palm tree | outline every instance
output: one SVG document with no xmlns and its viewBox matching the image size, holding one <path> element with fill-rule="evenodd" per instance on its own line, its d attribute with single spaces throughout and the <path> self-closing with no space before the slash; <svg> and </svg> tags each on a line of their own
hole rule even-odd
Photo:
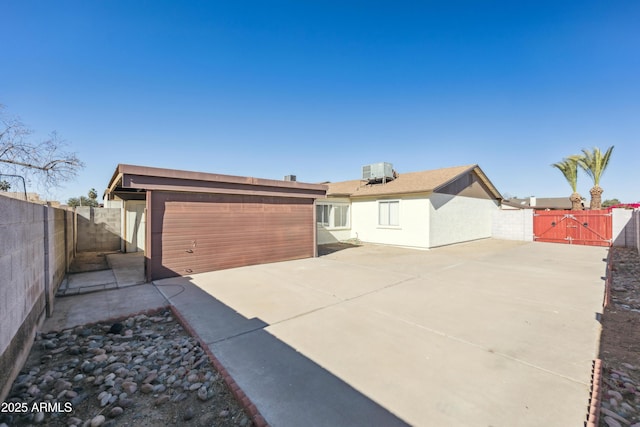
<svg viewBox="0 0 640 427">
<path fill-rule="evenodd" d="M 603 190 L 599 185 L 601 177 L 609 162 L 614 146 L 610 146 L 603 154 L 599 148 L 594 147 L 592 151 L 586 149 L 582 149 L 583 155 L 578 158 L 578 165 L 592 178 L 594 185 L 590 191 L 591 196 L 590 209 L 595 210 L 601 209 L 602 201 L 601 197 Z"/>
<path fill-rule="evenodd" d="M 572 210 L 582 210 L 582 197 L 577 191 L 577 182 L 578 160 L 579 156 L 574 156 L 576 155 L 565 158 L 560 162 L 555 163 L 551 165 L 561 171 L 564 176 L 574 192 L 570 195 L 570 200 L 572 204 Z"/>
</svg>

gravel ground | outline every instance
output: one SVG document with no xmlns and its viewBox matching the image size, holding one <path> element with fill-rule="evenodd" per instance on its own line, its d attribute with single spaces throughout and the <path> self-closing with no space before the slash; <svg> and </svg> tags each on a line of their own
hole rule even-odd
<svg viewBox="0 0 640 427">
<path fill-rule="evenodd" d="M 640 258 L 636 250 L 631 248 L 610 248 L 610 261 L 612 266 L 611 303 L 604 311 L 602 325 L 603 329 L 600 346 L 600 357 L 603 361 L 603 380 L 600 423 L 600 427 L 621 427 L 625 426 L 640 427 Z"/>
<path fill-rule="evenodd" d="M 28 358 L 0 412 L 0 427 L 32 425 L 61 426 L 153 426 L 176 425 L 201 426 L 253 426 L 252 422 L 212 366 L 205 352 L 172 316 L 170 311 L 166 310 L 153 315 L 138 315 L 113 323 L 101 323 L 38 335 Z"/>
</svg>

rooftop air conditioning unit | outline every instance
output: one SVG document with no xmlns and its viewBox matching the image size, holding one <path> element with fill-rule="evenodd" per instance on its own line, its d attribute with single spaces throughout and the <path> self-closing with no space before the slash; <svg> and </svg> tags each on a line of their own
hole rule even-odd
<svg viewBox="0 0 640 427">
<path fill-rule="evenodd" d="M 391 163 L 383 162 L 362 166 L 362 179 L 371 182 L 383 182 L 390 181 L 394 179 L 393 167 Z"/>
</svg>

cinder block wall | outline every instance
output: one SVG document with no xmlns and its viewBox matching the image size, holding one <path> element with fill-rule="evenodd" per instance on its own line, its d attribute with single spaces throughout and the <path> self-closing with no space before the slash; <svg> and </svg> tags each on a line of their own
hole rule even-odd
<svg viewBox="0 0 640 427">
<path fill-rule="evenodd" d="M 635 226 L 636 232 L 636 249 L 640 254 L 640 210 L 637 209 L 633 211 L 633 222 Z"/>
<path fill-rule="evenodd" d="M 534 211 L 531 209 L 519 209 L 515 210 L 498 210 L 493 213 L 492 224 L 492 238 L 507 240 L 533 241 L 533 215 Z"/>
<path fill-rule="evenodd" d="M 44 230 L 44 220 L 45 210 L 42 206 L 18 200 L 0 197 L 0 240 L 2 244 L 0 255 L 0 340 L 0 401 L 4 399 L 12 382 L 27 356 L 37 327 L 44 318 L 45 312 Z"/>
<path fill-rule="evenodd" d="M 612 209 L 612 234 L 613 246 L 630 247 L 639 248 L 637 222 L 638 224 L 638 211 L 626 209 Z"/>
<path fill-rule="evenodd" d="M 72 223 L 73 213 L 62 210 L 0 196 L 0 290 L 0 402 L 6 397 L 12 382 L 28 356 L 36 330 L 44 319 L 47 312 L 51 312 L 55 293 L 65 274 L 67 265 L 71 262 L 73 253 L 65 250 L 65 240 L 70 238 L 69 228 L 65 229 L 65 223 Z M 74 230 L 71 226 L 71 238 Z"/>
<path fill-rule="evenodd" d="M 115 208 L 104 208 L 76 207 L 77 237 L 77 242 L 76 249 L 78 252 L 87 251 L 119 251 L 121 248 L 121 209 Z"/>
<path fill-rule="evenodd" d="M 65 247 L 66 255 L 66 270 L 68 270 L 72 261 L 74 260 L 76 252 L 76 240 L 77 230 L 75 226 L 75 214 L 72 210 L 67 210 L 65 216 L 65 225 L 66 243 Z"/>
<path fill-rule="evenodd" d="M 46 280 L 47 288 L 47 315 L 50 316 L 53 310 L 55 298 L 55 294 L 63 280 L 68 268 L 74 257 L 73 248 L 73 219 L 74 215 L 72 211 L 52 208 L 46 208 L 47 218 L 47 244 L 45 248 L 47 258 L 48 266 L 44 265 L 48 273 Z"/>
</svg>

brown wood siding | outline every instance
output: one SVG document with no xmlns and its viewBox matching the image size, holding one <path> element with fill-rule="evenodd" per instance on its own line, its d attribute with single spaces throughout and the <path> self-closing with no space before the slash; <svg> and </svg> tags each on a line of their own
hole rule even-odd
<svg viewBox="0 0 640 427">
<path fill-rule="evenodd" d="M 151 277 L 155 279 L 180 275 L 186 275 L 242 266 L 310 257 L 314 256 L 315 250 L 314 246 L 313 199 L 283 197 L 189 193 L 180 193 L 153 191 L 151 211 Z"/>
</svg>

